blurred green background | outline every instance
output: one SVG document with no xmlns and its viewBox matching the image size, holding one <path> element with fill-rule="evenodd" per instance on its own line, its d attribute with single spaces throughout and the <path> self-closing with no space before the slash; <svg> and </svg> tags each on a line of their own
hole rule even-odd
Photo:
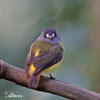
<svg viewBox="0 0 100 100">
<path fill-rule="evenodd" d="M 29 52 L 29 48 L 32 42 L 40 35 L 43 30 L 49 27 L 54 28 L 56 29 L 60 36 L 65 48 L 64 56 L 64 60 L 63 62 L 58 69 L 52 73 L 58 80 L 64 81 L 80 87 L 95 91 L 100 93 L 100 85 L 99 87 L 100 81 L 100 73 L 99 75 L 100 67 L 100 32 L 100 27 L 99 29 L 100 23 L 100 0 L 0 0 L 0 59 L 1 59 L 9 63 L 19 67 L 24 68 L 25 60 L 26 57 L 28 52 Z M 19 86 L 11 82 L 4 80 L 0 80 L 0 100 L 53 100 L 51 99 L 58 100 L 65 100 L 65 98 L 50 94 L 41 92 L 38 92 L 34 90 L 31 90 L 21 86 Z M 6 97 L 7 94 L 11 94 L 11 92 L 15 94 L 19 94 L 23 96 L 22 98 L 12 98 Z"/>
</svg>

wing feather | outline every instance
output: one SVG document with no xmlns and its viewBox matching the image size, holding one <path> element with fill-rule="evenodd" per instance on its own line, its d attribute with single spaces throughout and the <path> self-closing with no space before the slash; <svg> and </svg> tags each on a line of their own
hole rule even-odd
<svg viewBox="0 0 100 100">
<path fill-rule="evenodd" d="M 32 53 L 30 53 L 31 55 L 27 58 L 29 59 L 27 59 L 29 63 L 33 62 L 34 64 L 35 67 L 36 65 L 36 72 L 35 70 L 34 75 L 36 75 L 45 69 L 50 67 L 51 66 L 55 64 L 61 60 L 63 56 L 63 50 L 61 47 L 58 51 L 57 48 L 53 47 L 55 48 L 51 48 L 49 51 L 45 52 L 47 51 L 42 52 L 44 51 L 40 52 L 40 54 L 39 55 L 35 57 L 34 54 L 34 52 L 33 51 L 29 51 Z"/>
</svg>

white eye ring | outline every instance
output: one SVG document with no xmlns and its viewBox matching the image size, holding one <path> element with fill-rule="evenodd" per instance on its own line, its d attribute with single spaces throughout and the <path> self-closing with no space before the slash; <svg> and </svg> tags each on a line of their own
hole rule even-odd
<svg viewBox="0 0 100 100">
<path fill-rule="evenodd" d="M 46 34 L 46 37 L 49 38 L 49 34 Z"/>
<path fill-rule="evenodd" d="M 55 33 L 54 34 L 53 32 L 52 37 L 55 37 Z"/>
</svg>

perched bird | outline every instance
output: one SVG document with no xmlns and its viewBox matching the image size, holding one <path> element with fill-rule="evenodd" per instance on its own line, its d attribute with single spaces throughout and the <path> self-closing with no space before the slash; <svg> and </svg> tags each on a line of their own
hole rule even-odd
<svg viewBox="0 0 100 100">
<path fill-rule="evenodd" d="M 63 47 L 59 37 L 55 29 L 47 28 L 49 29 L 44 30 L 41 34 L 37 39 L 37 40 L 34 41 L 30 48 L 29 54 L 28 55 L 26 59 L 25 67 L 25 71 L 27 76 L 29 79 L 29 85 L 28 83 L 29 88 L 37 88 L 39 83 L 40 75 L 41 73 L 45 72 L 49 73 L 56 68 L 60 61 L 61 63 L 63 56 Z"/>
</svg>

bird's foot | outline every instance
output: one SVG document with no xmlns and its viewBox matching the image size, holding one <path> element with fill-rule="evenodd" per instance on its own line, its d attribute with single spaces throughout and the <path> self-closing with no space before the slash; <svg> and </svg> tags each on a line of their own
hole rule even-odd
<svg viewBox="0 0 100 100">
<path fill-rule="evenodd" d="M 49 77 L 50 75 L 49 79 L 55 79 L 55 77 L 53 77 L 49 72 Z"/>
</svg>

